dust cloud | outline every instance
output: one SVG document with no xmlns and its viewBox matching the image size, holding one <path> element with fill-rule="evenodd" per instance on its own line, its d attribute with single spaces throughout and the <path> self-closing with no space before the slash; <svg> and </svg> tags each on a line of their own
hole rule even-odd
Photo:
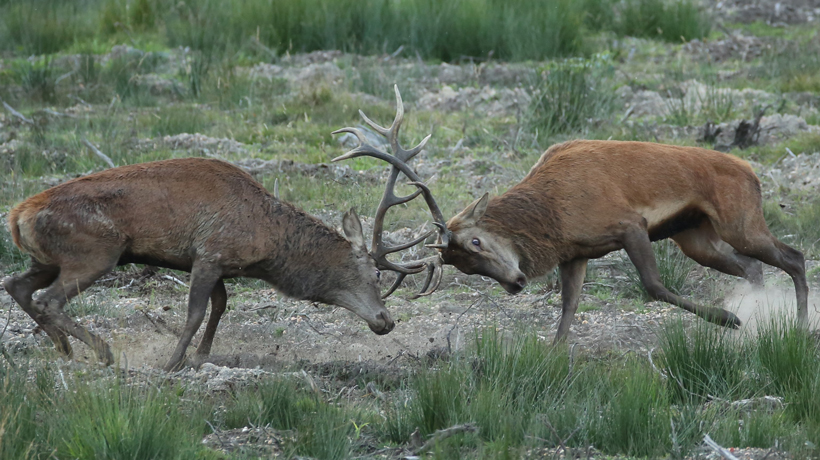
<svg viewBox="0 0 820 460">
<path fill-rule="evenodd" d="M 787 318 L 792 319 L 796 317 L 796 299 L 793 285 L 780 285 L 760 287 L 752 285 L 745 281 L 740 281 L 730 289 L 725 300 L 725 308 L 735 313 L 743 323 L 741 329 L 752 333 L 756 331 L 758 324 L 767 324 L 772 318 L 781 319 Z M 820 292 L 810 290 L 808 299 L 809 321 L 812 329 L 820 328 Z"/>
</svg>

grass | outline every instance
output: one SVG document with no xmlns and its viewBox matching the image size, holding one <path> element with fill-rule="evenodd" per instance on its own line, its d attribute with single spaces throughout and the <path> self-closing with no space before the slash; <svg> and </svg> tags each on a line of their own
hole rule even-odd
<svg viewBox="0 0 820 460">
<path fill-rule="evenodd" d="M 197 94 L 198 80 L 226 53 L 237 52 L 256 58 L 271 59 L 288 53 L 335 49 L 367 54 L 391 53 L 402 46 L 409 57 L 417 53 L 426 58 L 450 61 L 493 58 L 507 60 L 541 59 L 581 53 L 589 30 L 609 30 L 622 35 L 657 37 L 674 42 L 704 37 L 709 33 L 710 21 L 691 0 L 632 0 L 621 3 L 610 0 L 588 0 L 584 2 L 521 0 L 510 2 L 495 0 L 463 0 L 442 3 L 425 0 L 408 0 L 400 2 L 333 0 L 286 1 L 248 0 L 234 3 L 229 10 L 214 0 L 193 0 L 182 4 L 168 0 L 85 0 L 68 4 L 52 0 L 8 0 L 0 4 L 0 41 L 2 49 L 26 55 L 46 54 L 108 40 L 134 40 L 138 37 L 153 36 L 170 47 L 187 46 L 198 51 L 190 88 Z"/>
<path fill-rule="evenodd" d="M 805 256 L 812 257 L 820 255 L 820 228 L 817 224 L 820 220 L 820 200 L 813 198 L 809 198 L 797 204 L 792 212 L 787 213 L 780 206 L 777 201 L 764 201 L 763 211 L 768 225 L 773 234 L 786 243 L 804 252 Z"/>
<path fill-rule="evenodd" d="M 531 104 L 529 117 L 530 129 L 539 132 L 548 137 L 558 134 L 572 133 L 582 131 L 596 120 L 605 117 L 613 109 L 613 94 L 606 86 L 606 78 L 614 71 L 609 56 L 601 55 L 590 59 L 567 59 L 548 63 L 539 70 L 539 76 L 534 84 L 535 89 Z"/>
<path fill-rule="evenodd" d="M 223 458 L 200 446 L 202 437 L 211 431 L 206 419 L 218 430 L 262 425 L 281 434 L 285 454 L 335 460 L 364 454 L 375 445 L 406 445 L 417 427 L 423 436 L 456 424 L 475 423 L 478 433 L 462 433 L 437 443 L 429 453 L 434 457 L 449 457 L 458 452 L 470 455 L 517 458 L 529 449 L 592 447 L 606 454 L 645 457 L 686 456 L 698 449 L 705 433 L 724 446 L 786 449 L 798 456 L 820 439 L 820 405 L 815 401 L 820 379 L 820 350 L 810 334 L 786 317 L 762 322 L 756 335 L 738 335 L 698 320 L 692 325 L 674 321 L 659 329 L 660 341 L 652 365 L 645 356 L 625 355 L 600 358 L 545 344 L 533 332 L 521 331 L 505 336 L 492 327 L 481 332 L 468 349 L 433 367 L 419 366 L 398 378 L 400 382 L 382 387 L 388 400 L 356 399 L 341 400 L 310 389 L 299 379 L 272 379 L 236 389 L 230 394 L 199 394 L 193 388 L 146 385 L 98 375 L 93 369 L 69 373 L 48 365 L 20 362 L 26 372 L 0 364 L 0 451 L 4 458 L 38 458 L 51 454 L 64 458 Z M 765 395 L 783 397 L 783 407 L 733 406 L 728 402 Z M 52 414 L 36 423 L 37 413 Z"/>
</svg>

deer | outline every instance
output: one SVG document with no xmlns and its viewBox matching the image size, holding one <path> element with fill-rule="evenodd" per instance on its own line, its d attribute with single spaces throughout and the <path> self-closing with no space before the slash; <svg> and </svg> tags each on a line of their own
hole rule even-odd
<svg viewBox="0 0 820 460">
<path fill-rule="evenodd" d="M 501 195 L 491 198 L 487 192 L 449 220 L 434 218 L 439 234 L 436 243 L 426 245 L 437 250 L 439 259 L 427 261 L 432 268 L 423 289 L 427 295 L 440 285 L 442 265 L 451 265 L 467 275 L 481 275 L 494 279 L 510 294 L 520 293 L 531 279 L 545 276 L 558 267 L 561 284 L 562 312 L 553 343 L 566 341 L 578 304 L 589 260 L 623 249 L 636 269 L 649 297 L 674 305 L 713 323 L 733 329 L 742 325 L 735 314 L 721 308 L 699 305 L 671 292 L 662 284 L 651 242 L 671 238 L 685 255 L 703 266 L 745 279 L 754 285 L 763 284 L 762 262 L 781 269 L 790 276 L 795 286 L 798 322 L 808 324 L 808 291 L 803 254 L 773 237 L 764 219 L 760 182 L 748 162 L 732 155 L 703 148 L 640 142 L 604 140 L 574 140 L 550 146 L 525 177 Z M 384 160 L 422 189 L 428 204 L 434 200 L 429 190 L 407 164 L 405 156 L 391 156 L 366 143 L 367 138 L 359 133 L 359 147 L 333 161 L 366 155 Z M 396 86 L 397 114 L 391 128 L 383 128 L 359 112 L 365 122 L 395 145 L 403 115 L 402 98 Z"/>
<path fill-rule="evenodd" d="M 91 346 L 100 362 L 110 366 L 114 361 L 108 343 L 70 318 L 63 309 L 65 304 L 119 264 L 138 263 L 191 273 L 186 322 L 177 345 L 164 369 L 169 372 L 187 365 L 199 366 L 209 355 L 217 326 L 228 304 L 224 280 L 239 277 L 262 279 L 289 297 L 340 306 L 361 317 L 375 334 L 388 334 L 395 326 L 380 292 L 379 257 L 407 248 L 413 244 L 391 248 L 382 243 L 380 226 L 378 251 L 367 252 L 360 220 L 353 209 L 345 213 L 341 222 L 344 236 L 302 210 L 270 193 L 246 172 L 225 161 L 201 158 L 188 158 L 156 161 L 113 168 L 71 180 L 26 199 L 11 210 L 7 221 L 15 245 L 30 256 L 31 266 L 26 272 L 2 280 L 5 290 L 49 337 L 58 351 L 69 357 L 73 356 L 68 334 Z M 189 359 L 185 353 L 203 321 L 210 299 L 211 311 L 198 348 Z M 411 274 L 427 268 L 426 260 L 388 266 Z"/>
</svg>

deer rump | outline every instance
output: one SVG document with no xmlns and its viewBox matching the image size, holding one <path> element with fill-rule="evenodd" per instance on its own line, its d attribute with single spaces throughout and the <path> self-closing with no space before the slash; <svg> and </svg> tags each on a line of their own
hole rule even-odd
<svg viewBox="0 0 820 460">
<path fill-rule="evenodd" d="M 394 325 L 381 299 L 375 262 L 368 256 L 358 218 L 353 211 L 345 215 L 343 227 L 348 239 L 289 203 L 274 198 L 250 175 L 228 163 L 211 159 L 190 158 L 152 162 L 110 169 L 63 183 L 28 199 L 10 211 L 9 224 L 15 244 L 32 256 L 32 266 L 26 273 L 4 280 L 4 287 L 21 306 L 49 335 L 59 351 L 71 355 L 67 333 L 89 344 L 107 365 L 114 361 L 106 342 L 71 320 L 62 309 L 64 304 L 118 264 L 142 263 L 191 272 L 191 284 L 186 325 L 178 345 L 166 367 L 167 371 L 181 366 L 192 337 L 202 323 L 209 298 L 212 312 L 196 355 L 198 361 L 208 356 L 218 322 L 227 305 L 227 294 L 222 279 L 244 276 L 263 279 L 290 297 L 335 304 L 347 308 L 366 320 L 374 333 L 388 333 Z M 48 289 L 32 301 L 33 292 L 43 287 Z"/>
<path fill-rule="evenodd" d="M 717 324 L 734 327 L 741 325 L 738 317 L 722 309 L 700 306 L 669 292 L 661 282 L 650 241 L 672 238 L 686 255 L 702 265 L 745 278 L 756 284 L 762 283 L 761 261 L 785 270 L 795 282 L 799 320 L 807 321 L 807 291 L 803 254 L 777 240 L 770 232 L 763 217 L 760 184 L 748 163 L 730 155 L 705 149 L 640 142 L 601 141 L 573 141 L 553 146 L 547 150 L 522 181 L 500 196 L 490 199 L 485 195 L 447 222 L 451 236 L 449 247 L 442 252 L 444 261 L 467 273 L 477 273 L 494 278 L 511 293 L 519 292 L 530 278 L 546 275 L 557 265 L 561 273 L 563 313 L 555 341 L 565 338 L 577 307 L 588 259 L 601 257 L 615 250 L 625 249 L 649 294 L 654 298 L 679 306 Z"/>
</svg>

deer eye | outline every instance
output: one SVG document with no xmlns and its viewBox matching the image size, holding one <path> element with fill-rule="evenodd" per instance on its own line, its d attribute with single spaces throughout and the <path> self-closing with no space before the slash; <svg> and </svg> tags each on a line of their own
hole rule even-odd
<svg viewBox="0 0 820 460">
<path fill-rule="evenodd" d="M 377 280 L 380 280 L 380 276 L 381 274 L 380 270 L 376 269 L 376 276 Z"/>
<path fill-rule="evenodd" d="M 481 246 L 480 240 L 477 238 L 473 238 L 472 241 L 472 243 L 475 247 L 480 248 Z"/>
</svg>

